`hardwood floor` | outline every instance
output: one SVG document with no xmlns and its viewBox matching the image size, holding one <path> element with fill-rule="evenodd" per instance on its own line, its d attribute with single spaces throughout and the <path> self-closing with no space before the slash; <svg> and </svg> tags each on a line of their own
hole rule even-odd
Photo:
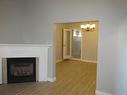
<svg viewBox="0 0 127 95">
<path fill-rule="evenodd" d="M 56 78 L 57 76 L 57 81 L 52 83 L 48 82 L 34 83 L 26 83 L 10 84 L 0 85 L 0 95 L 95 95 L 96 79 L 96 64 L 94 63 L 88 63 L 77 61 L 63 61 L 65 62 L 57 63 L 56 68 L 56 73 L 57 71 Z"/>
</svg>

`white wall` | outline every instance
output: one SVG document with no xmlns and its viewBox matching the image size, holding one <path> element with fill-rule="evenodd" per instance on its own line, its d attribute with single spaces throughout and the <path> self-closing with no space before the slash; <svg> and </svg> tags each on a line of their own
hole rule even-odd
<svg viewBox="0 0 127 95">
<path fill-rule="evenodd" d="M 118 69 L 114 68 L 116 61 L 117 60 L 121 60 L 120 58 L 116 59 L 117 53 L 117 49 L 115 49 L 117 44 L 114 42 L 118 41 L 117 37 L 117 33 L 119 25 L 122 23 L 125 18 L 123 18 L 126 12 L 125 10 L 127 9 L 126 5 L 127 1 L 123 0 L 35 0 L 28 0 L 28 11 L 27 9 L 29 20 L 29 25 L 27 26 L 31 27 L 23 33 L 25 33 L 25 40 L 26 42 L 37 43 L 41 42 L 42 43 L 48 43 L 53 42 L 53 28 L 52 30 L 53 23 L 69 22 L 88 21 L 94 20 L 98 20 L 100 21 L 100 25 L 99 44 L 98 66 L 97 71 L 98 72 L 97 79 L 97 90 L 98 90 L 110 93 L 115 93 L 115 88 L 114 84 L 116 84 L 114 75 L 117 70 Z M 31 33 L 31 35 L 30 36 L 27 34 Z M 120 43 L 122 46 L 124 45 Z M 119 65 L 122 63 L 118 63 Z M 119 41 L 122 42 L 122 41 L 123 40 Z"/>
<path fill-rule="evenodd" d="M 25 11 L 26 11 L 24 20 L 23 37 L 23 41 L 22 41 L 22 37 L 19 36 L 23 33 L 21 32 L 16 32 L 19 30 L 14 28 L 15 32 L 11 28 L 15 26 L 16 24 L 14 26 L 10 26 L 10 28 L 5 28 L 9 25 L 5 25 L 5 27 L 0 29 L 0 42 L 3 43 L 14 43 L 12 42 L 18 43 L 22 42 L 29 43 L 53 43 L 54 40 L 53 35 L 54 35 L 53 28 L 53 24 L 57 22 L 57 23 L 64 22 L 71 22 L 86 21 L 99 20 L 100 22 L 99 42 L 98 57 L 97 76 L 97 90 L 104 91 L 104 92 L 113 93 L 116 95 L 127 95 L 126 85 L 125 80 L 126 82 L 126 66 L 125 55 L 126 55 L 124 51 L 126 47 L 124 49 L 124 42 L 123 38 L 126 34 L 125 30 L 123 28 L 127 27 L 127 25 L 122 24 L 127 22 L 127 11 L 126 13 L 127 8 L 126 3 L 127 5 L 127 0 L 29 0 L 25 1 Z M 50 71 L 50 75 L 51 77 L 55 76 L 55 65 L 51 63 L 50 63 L 49 66 Z M 15 13 L 13 10 L 6 13 L 11 14 L 11 21 L 13 19 L 17 22 L 19 23 L 18 19 L 15 20 L 14 15 L 10 13 Z M 3 5 L 0 9 L 4 11 L 3 14 L 6 10 L 3 10 L 4 5 L 0 0 L 0 4 L 2 4 Z M 50 57 L 53 58 L 53 53 L 53 49 L 51 49 L 51 53 L 52 53 Z M 5 18 L 2 22 L 2 23 L 7 22 Z M 23 0 L 11 0 L 13 1 L 17 1 L 18 2 Z M 4 17 L 0 17 L 0 22 L 3 18 Z M 8 6 L 12 7 L 12 6 L 4 4 L 8 7 Z M 119 52 L 121 53 L 122 52 L 124 54 L 119 54 Z M 8 31 L 12 30 L 11 33 Z M 52 62 L 53 59 L 49 60 Z M 122 48 L 117 48 L 120 46 Z M 14 36 L 11 35 L 14 34 Z M 18 11 L 15 12 L 17 13 Z M 123 94 L 118 94 L 121 93 Z"/>
<path fill-rule="evenodd" d="M 0 0 L 0 43 L 23 43 L 23 39 L 22 28 L 24 27 L 22 27 L 24 19 L 24 0 Z"/>
<path fill-rule="evenodd" d="M 116 70 L 115 73 L 115 78 L 114 82 L 115 80 L 115 86 L 114 84 L 115 88 L 115 95 L 127 95 L 127 74 L 126 76 L 127 72 L 127 19 L 124 19 L 119 27 L 117 34 L 117 42 L 115 43 L 116 45 L 116 51 L 117 49 L 116 54 L 117 56 L 116 57 L 117 59 L 115 65 Z"/>
<path fill-rule="evenodd" d="M 26 2 L 26 0 L 0 0 L 0 44 L 17 44 L 32 43 L 36 44 L 37 43 L 50 43 L 48 39 L 51 39 L 49 40 L 53 41 L 53 36 L 50 34 L 54 34 L 52 33 L 45 32 L 39 31 L 39 29 L 38 20 L 37 20 L 33 18 L 35 15 L 31 15 L 32 12 L 34 12 L 34 10 L 29 11 L 29 3 Z M 55 76 L 55 67 L 52 63 L 54 58 L 53 53 L 53 49 L 52 46 L 49 50 L 49 58 L 50 58 L 48 66 L 49 74 L 48 72 L 48 77 L 51 78 Z M 34 9 L 34 5 L 32 8 Z M 36 26 L 34 25 L 35 23 L 36 25 Z M 47 24 L 46 28 L 48 26 Z M 40 32 L 41 34 L 38 33 Z M 35 2 L 34 4 L 36 4 Z M 44 29 L 43 27 L 42 29 Z M 37 32 L 36 30 L 37 28 Z M 45 34 L 47 33 L 47 35 Z M 47 38 L 47 42 L 46 40 Z M 41 29 L 41 26 L 40 27 Z"/>
</svg>

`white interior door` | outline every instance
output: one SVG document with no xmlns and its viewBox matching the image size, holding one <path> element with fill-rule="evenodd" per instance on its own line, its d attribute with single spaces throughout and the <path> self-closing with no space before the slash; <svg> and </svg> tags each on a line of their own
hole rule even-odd
<svg viewBox="0 0 127 95">
<path fill-rule="evenodd" d="M 72 29 L 64 29 L 63 34 L 63 59 L 67 59 L 71 58 L 71 50 L 72 36 Z"/>
</svg>

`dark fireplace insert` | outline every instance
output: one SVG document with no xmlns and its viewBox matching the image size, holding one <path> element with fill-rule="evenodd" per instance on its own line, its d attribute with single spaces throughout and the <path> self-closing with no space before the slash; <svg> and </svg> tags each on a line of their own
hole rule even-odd
<svg viewBox="0 0 127 95">
<path fill-rule="evenodd" d="M 7 58 L 7 82 L 10 83 L 17 83 L 28 82 L 32 82 L 36 81 L 36 58 Z"/>
</svg>

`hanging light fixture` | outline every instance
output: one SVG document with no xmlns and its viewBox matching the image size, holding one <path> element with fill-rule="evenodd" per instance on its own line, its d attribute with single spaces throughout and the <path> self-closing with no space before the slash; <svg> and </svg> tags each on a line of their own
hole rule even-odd
<svg viewBox="0 0 127 95">
<path fill-rule="evenodd" d="M 82 31 L 94 31 L 96 26 L 95 24 L 87 24 L 79 26 L 81 27 Z"/>
</svg>

